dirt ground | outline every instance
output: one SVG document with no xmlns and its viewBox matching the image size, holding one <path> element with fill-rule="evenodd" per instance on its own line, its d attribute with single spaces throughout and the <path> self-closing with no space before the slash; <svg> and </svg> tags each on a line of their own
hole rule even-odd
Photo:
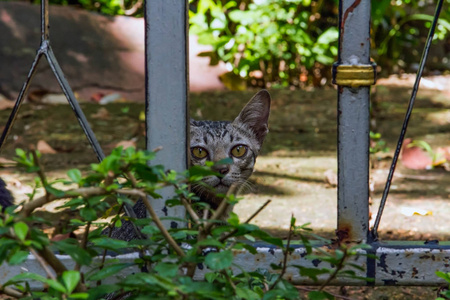
<svg viewBox="0 0 450 300">
<path fill-rule="evenodd" d="M 336 212 L 337 188 L 327 183 L 325 174 L 335 173 L 337 168 L 336 149 L 336 90 L 331 88 L 309 91 L 271 90 L 273 100 L 270 121 L 270 130 L 251 181 L 253 188 L 245 192 L 245 198 L 237 206 L 235 210 L 243 220 L 269 198 L 273 202 L 253 222 L 281 236 L 285 236 L 291 213 L 295 215 L 299 224 L 310 222 L 314 231 L 326 237 L 333 237 L 337 219 Z M 423 170 L 409 170 L 400 163 L 397 169 L 392 188 L 380 227 L 381 238 L 405 240 L 450 239 L 448 220 L 450 213 L 450 172 L 443 169 Z M 12 160 L 15 147 L 26 148 L 40 141 L 46 141 L 58 153 L 43 155 L 43 164 L 50 177 L 62 177 L 69 168 L 87 169 L 96 159 L 71 110 L 69 105 L 48 105 L 27 103 L 23 105 L 8 141 L 0 157 Z M 387 153 L 377 153 L 375 167 L 371 172 L 372 183 L 374 187 L 372 211 L 376 211 L 410 95 L 410 88 L 402 86 L 378 85 L 373 94 L 376 105 L 372 122 L 390 149 Z M 134 103 L 115 103 L 102 106 L 91 103 L 81 103 L 82 107 L 105 152 L 109 153 L 118 142 L 132 140 L 141 148 L 145 146 L 144 125 L 139 119 L 145 105 Z M 450 93 L 447 86 L 447 90 L 425 89 L 420 90 L 407 135 L 410 139 L 426 141 L 433 149 L 450 146 Z M 226 92 L 191 93 L 191 117 L 198 119 L 233 119 L 254 92 Z M 348 288 L 348 296 L 352 299 L 433 299 L 432 288 L 395 288 L 395 293 L 386 292 L 390 288 Z M 13 168 L 0 168 L 0 175 L 8 182 L 17 199 L 23 199 L 32 176 L 23 174 Z M 2 110 L 0 114 L 0 124 L 6 123 L 10 110 Z M 410 214 L 424 210 L 426 215 Z"/>
</svg>

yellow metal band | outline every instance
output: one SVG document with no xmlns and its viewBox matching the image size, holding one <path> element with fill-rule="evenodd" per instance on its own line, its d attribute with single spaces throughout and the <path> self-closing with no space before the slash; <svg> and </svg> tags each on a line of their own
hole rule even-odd
<svg viewBox="0 0 450 300">
<path fill-rule="evenodd" d="M 349 86 L 354 87 L 375 85 L 376 81 L 376 65 L 338 65 L 333 68 L 333 83 L 342 86 Z"/>
</svg>

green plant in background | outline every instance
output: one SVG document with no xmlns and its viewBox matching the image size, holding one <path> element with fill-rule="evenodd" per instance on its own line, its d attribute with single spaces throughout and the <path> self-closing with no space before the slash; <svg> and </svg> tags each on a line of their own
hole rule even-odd
<svg viewBox="0 0 450 300">
<path fill-rule="evenodd" d="M 447 161 L 444 155 L 432 149 L 432 148 L 428 142 L 421 140 L 414 140 L 406 146 L 409 148 L 413 147 L 417 147 L 425 151 L 429 156 L 432 160 L 431 166 L 430 167 L 432 168 L 443 165 Z"/>
<path fill-rule="evenodd" d="M 421 57 L 424 40 L 428 33 L 433 17 L 436 1 L 430 1 L 407 0 L 402 1 L 380 0 L 376 1 L 372 1 L 372 22 L 371 26 L 372 46 L 372 56 L 380 67 L 383 75 L 405 71 L 415 72 Z M 450 0 L 446 0 L 439 19 L 434 39 L 442 41 L 448 40 L 450 29 Z M 441 50 L 434 48 L 435 53 L 430 55 L 435 59 L 429 59 L 430 63 L 427 65 L 431 68 L 443 71 L 450 67 L 450 63 L 448 55 L 448 50 L 441 46 Z"/>
<path fill-rule="evenodd" d="M 443 279 L 447 282 L 449 288 L 439 291 L 439 297 L 435 299 L 438 300 L 443 300 L 450 299 L 450 272 L 446 273 L 440 271 L 436 271 L 435 274 L 439 277 Z"/>
<path fill-rule="evenodd" d="M 199 35 L 199 43 L 212 46 L 212 50 L 199 55 L 210 57 L 211 66 L 223 61 L 231 72 L 221 78 L 228 87 L 235 89 L 246 89 L 245 83 L 256 86 L 288 86 L 303 87 L 308 85 L 319 86 L 330 84 L 331 65 L 337 59 L 338 21 L 338 1 L 310 0 L 189 0 L 190 5 L 189 20 L 191 34 Z M 402 1 L 378 0 L 372 2 L 371 34 L 372 56 L 383 76 L 394 73 L 415 72 L 422 52 L 423 38 L 427 35 L 433 16 L 435 5 L 434 1 L 408 0 Z M 50 3 L 66 5 L 70 4 L 109 15 L 130 15 L 143 17 L 143 0 L 50 0 Z M 450 0 L 446 0 L 435 35 L 435 41 L 442 41 L 439 47 L 434 47 L 428 65 L 431 70 L 446 71 L 450 66 L 450 60 L 445 44 L 449 40 L 450 24 Z M 40 0 L 29 0 L 36 3 Z"/>
<path fill-rule="evenodd" d="M 370 154 L 373 155 L 374 155 L 381 152 L 384 153 L 388 152 L 389 150 L 390 149 L 386 146 L 386 142 L 380 137 L 382 137 L 380 133 L 377 133 L 370 131 Z"/>
<path fill-rule="evenodd" d="M 337 47 L 338 31 L 336 27 L 337 17 L 334 5 L 324 1 L 301 0 L 283 1 L 262 0 L 258 1 L 223 1 L 200 0 L 191 2 L 194 9 L 190 11 L 190 32 L 199 36 L 199 43 L 211 45 L 214 50 L 200 54 L 210 57 L 212 66 L 222 60 L 226 63 L 235 75 L 251 80 L 251 84 L 265 86 L 274 82 L 286 86 L 298 86 L 308 84 L 321 85 L 327 83 L 328 71 L 323 73 L 323 66 L 330 66 L 335 60 L 337 53 Z"/>
<path fill-rule="evenodd" d="M 37 259 L 46 276 L 24 271 L 0 286 L 0 292 L 16 298 L 29 299 L 102 299 L 106 294 L 115 293 L 118 298 L 127 295 L 129 299 L 300 299 L 299 290 L 283 278 L 288 266 L 288 257 L 292 252 L 291 241 L 294 234 L 298 235 L 304 243 L 310 258 L 326 261 L 336 267 L 328 269 L 321 269 L 319 273 L 300 267 L 300 273 L 314 280 L 319 275 L 329 274 L 328 282 L 338 276 L 359 277 L 351 269 L 362 269 L 351 260 L 360 254 L 355 249 L 340 245 L 326 245 L 326 250 L 311 247 L 309 229 L 305 226 L 295 226 L 296 218 L 291 218 L 287 244 L 249 223 L 267 204 L 258 209 L 246 222 L 241 222 L 235 213 L 230 213 L 226 223 L 226 212 L 229 205 L 238 201 L 232 187 L 216 211 L 210 211 L 211 218 L 207 218 L 209 208 L 196 202 L 196 196 L 188 190 L 188 185 L 214 173 L 211 168 L 195 166 L 182 173 L 167 171 L 161 166 L 148 166 L 146 162 L 154 157 L 156 153 L 117 148 L 99 164 L 93 164 L 91 172 L 85 177 L 76 168 L 67 172 L 68 180 L 49 181 L 39 164 L 40 153 L 36 152 L 29 154 L 17 149 L 17 162 L 29 172 L 38 172 L 37 182 L 44 188 L 44 195 L 40 196 L 34 191 L 29 194 L 29 200 L 0 212 L 0 264 L 18 265 L 24 262 L 30 253 Z M 233 252 L 243 250 L 256 255 L 256 250 L 248 241 L 260 240 L 283 250 L 284 258 L 280 265 L 272 265 L 272 270 L 245 271 L 234 262 Z M 166 201 L 166 206 L 184 205 L 190 220 L 167 217 L 163 219 L 185 223 L 190 222 L 191 226 L 166 229 L 148 201 L 148 197 L 159 198 L 158 190 L 170 186 L 175 188 L 176 196 Z M 55 226 L 59 219 L 54 217 L 40 218 L 36 211 L 44 205 L 60 199 L 66 199 L 58 208 L 71 216 L 62 229 L 64 233 L 72 233 L 64 239 L 50 239 L 42 228 Z M 104 229 L 122 226 L 123 220 L 131 220 L 147 238 L 128 242 L 115 239 L 105 234 Z M 125 204 L 141 198 L 151 217 L 147 219 L 134 219 L 120 214 Z M 134 262 L 122 262 L 105 256 L 107 250 L 121 254 L 125 249 L 142 253 Z M 310 299 L 333 299 L 332 295 L 324 291 L 325 284 L 320 289 L 309 293 Z M 133 273 L 120 281 L 114 279 L 118 272 L 131 267 L 147 271 Z M 73 259 L 75 266 L 67 269 L 53 251 L 68 255 Z M 198 268 L 208 268 L 203 281 L 192 280 Z M 62 183 L 77 187 L 65 190 L 56 188 L 55 183 Z M 31 290 L 30 283 L 41 283 L 44 287 Z M 196 213 L 203 211 L 202 218 Z"/>
</svg>

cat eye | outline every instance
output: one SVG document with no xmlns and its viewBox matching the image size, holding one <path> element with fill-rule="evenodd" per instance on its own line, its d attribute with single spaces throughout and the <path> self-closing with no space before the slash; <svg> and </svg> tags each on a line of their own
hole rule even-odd
<svg viewBox="0 0 450 300">
<path fill-rule="evenodd" d="M 192 154 L 195 158 L 201 159 L 205 158 L 208 154 L 208 153 L 205 148 L 199 147 L 194 147 L 190 149 Z"/>
<path fill-rule="evenodd" d="M 243 156 L 245 155 L 247 151 L 247 147 L 243 145 L 238 145 L 234 147 L 233 147 L 231 151 L 231 153 L 233 156 L 238 158 Z"/>
</svg>

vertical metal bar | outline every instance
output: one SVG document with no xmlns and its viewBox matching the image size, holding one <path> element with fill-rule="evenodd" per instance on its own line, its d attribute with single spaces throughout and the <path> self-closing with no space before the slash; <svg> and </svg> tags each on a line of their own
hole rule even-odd
<svg viewBox="0 0 450 300">
<path fill-rule="evenodd" d="M 49 5 L 48 0 L 41 0 L 41 44 L 49 39 Z"/>
<path fill-rule="evenodd" d="M 368 204 L 369 192 L 368 188 L 369 178 L 369 104 L 370 88 L 366 86 L 356 88 L 339 86 L 338 91 L 338 229 L 337 233 L 339 238 L 352 241 L 366 241 L 368 233 Z M 340 14 L 339 59 L 338 64 L 349 65 L 368 65 L 370 60 L 370 14 L 371 4 L 369 0 L 340 0 Z"/>
<path fill-rule="evenodd" d="M 168 169 L 179 171 L 185 170 L 188 164 L 187 158 L 189 145 L 188 114 L 188 41 L 187 37 L 188 3 L 184 0 L 154 0 L 146 2 L 145 14 L 146 24 L 146 117 L 147 149 L 151 150 L 162 145 L 162 151 L 158 152 L 157 157 L 152 163 L 157 164 L 162 164 Z M 183 207 L 165 208 L 165 201 L 173 195 L 173 189 L 166 189 L 161 192 L 163 199 L 153 200 L 152 204 L 157 212 L 164 216 L 179 217 L 184 218 L 185 212 Z M 169 227 L 177 227 L 178 223 L 171 221 Z"/>
</svg>

